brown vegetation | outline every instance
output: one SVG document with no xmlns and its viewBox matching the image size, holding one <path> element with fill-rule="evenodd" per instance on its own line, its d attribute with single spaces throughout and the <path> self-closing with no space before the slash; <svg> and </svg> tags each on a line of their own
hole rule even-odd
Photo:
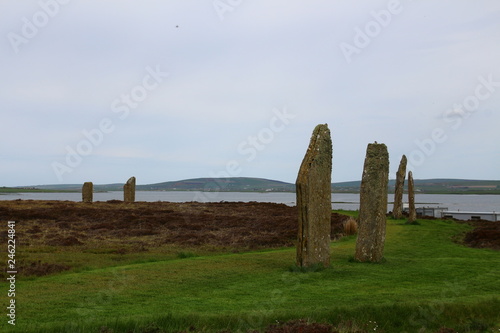
<svg viewBox="0 0 500 333">
<path fill-rule="evenodd" d="M 266 328 L 265 333 L 329 333 L 352 332 L 362 333 L 375 332 L 379 329 L 379 331 L 384 332 L 384 330 L 379 327 L 376 322 L 369 322 L 368 324 L 358 325 L 350 321 L 343 322 L 336 326 L 330 324 L 310 322 L 304 319 L 297 320 L 292 320 L 285 323 L 279 323 L 271 325 Z M 438 333 L 456 333 L 455 330 L 444 327 L 435 332 Z"/>
<path fill-rule="evenodd" d="M 143 252 L 170 245 L 191 249 L 201 247 L 209 249 L 238 252 L 248 250 L 294 246 L 297 238 L 298 217 L 296 208 L 274 203 L 232 203 L 228 202 L 212 203 L 198 203 L 140 202 L 128 204 L 121 201 L 87 203 L 64 201 L 0 201 L 0 215 L 4 221 L 11 220 L 16 221 L 17 269 L 24 275 L 44 275 L 70 269 L 69 262 L 60 263 L 38 261 L 39 257 L 35 255 L 25 257 L 22 253 L 33 252 L 73 251 L 98 254 L 102 253 L 123 255 Z M 472 223 L 476 228 L 466 235 L 464 241 L 467 245 L 472 247 L 500 249 L 500 222 L 477 221 Z M 353 219 L 341 214 L 331 213 L 331 238 L 336 239 L 355 230 Z M 0 241 L 6 243 L 8 234 L 5 227 L 0 232 Z"/>
<path fill-rule="evenodd" d="M 295 207 L 272 203 L 234 203 L 230 202 L 210 203 L 199 203 L 141 202 L 128 204 L 118 201 L 87 203 L 63 201 L 0 201 L 0 215 L 5 219 L 16 221 L 17 237 L 21 247 L 44 246 L 88 246 L 97 245 L 101 248 L 106 244 L 111 247 L 123 246 L 128 251 L 137 251 L 169 244 L 192 246 L 204 245 L 234 248 L 238 250 L 294 246 L 297 236 L 297 212 Z M 331 235 L 334 240 L 343 234 L 343 223 L 348 217 L 332 212 Z M 2 232 L 0 238 L 5 239 L 7 234 Z"/>
<path fill-rule="evenodd" d="M 17 267 L 17 271 L 26 276 L 42 276 L 57 273 L 68 270 L 72 267 L 71 266 L 58 264 L 41 262 L 41 260 L 36 261 L 26 262 L 21 264 L 21 265 Z"/>
<path fill-rule="evenodd" d="M 307 320 L 302 319 L 300 320 L 294 320 L 287 322 L 283 324 L 278 323 L 278 324 L 271 325 L 266 329 L 265 333 L 331 333 L 338 332 L 333 325 L 329 324 L 313 323 L 308 322 Z"/>
<path fill-rule="evenodd" d="M 470 247 L 481 248 L 488 248 L 498 250 L 500 250 L 500 222 L 486 221 L 476 221 L 472 222 L 469 222 L 475 229 L 467 233 L 464 238 L 464 243 Z"/>
<path fill-rule="evenodd" d="M 357 222 L 354 218 L 350 217 L 343 223 L 344 229 L 344 234 L 347 235 L 352 235 L 356 234 L 358 230 L 358 226 Z"/>
</svg>

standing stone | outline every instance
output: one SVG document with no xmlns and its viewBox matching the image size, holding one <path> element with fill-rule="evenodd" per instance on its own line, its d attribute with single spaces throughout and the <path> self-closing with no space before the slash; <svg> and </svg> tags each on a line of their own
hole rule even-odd
<svg viewBox="0 0 500 333">
<path fill-rule="evenodd" d="M 416 221 L 415 197 L 414 190 L 414 182 L 413 178 L 412 171 L 409 171 L 408 176 L 408 192 L 409 210 L 409 214 L 408 223 L 412 223 Z"/>
<path fill-rule="evenodd" d="M 358 235 L 356 245 L 355 260 L 363 262 L 379 262 L 382 260 L 385 240 L 386 228 L 387 197 L 389 166 L 389 155 L 385 144 L 379 144 L 375 142 L 374 144 L 368 144 L 362 178 L 360 193 L 360 205 Z"/>
<path fill-rule="evenodd" d="M 83 184 L 82 191 L 82 201 L 85 202 L 93 202 L 93 183 L 91 182 L 86 182 Z"/>
<path fill-rule="evenodd" d="M 296 186 L 297 204 L 299 216 L 299 221 L 296 266 L 307 267 L 317 264 L 321 264 L 325 267 L 329 266 L 330 261 L 331 204 L 331 183 L 332 161 L 332 145 L 331 136 L 327 124 L 322 125 L 317 125 L 313 132 L 310 143 L 300 168 L 296 182 Z"/>
<path fill-rule="evenodd" d="M 135 202 L 135 194 L 136 182 L 136 178 L 134 177 L 130 177 L 124 186 L 123 188 L 124 194 L 124 201 L 127 202 Z"/>
<path fill-rule="evenodd" d="M 399 219 L 403 217 L 403 199 L 404 185 L 406 173 L 407 159 L 405 155 L 403 155 L 401 160 L 399 166 L 396 176 L 395 192 L 394 196 L 393 217 Z"/>
</svg>

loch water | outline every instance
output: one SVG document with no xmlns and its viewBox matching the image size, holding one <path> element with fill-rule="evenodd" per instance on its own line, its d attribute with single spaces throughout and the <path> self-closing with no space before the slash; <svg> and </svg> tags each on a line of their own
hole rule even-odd
<svg viewBox="0 0 500 333">
<path fill-rule="evenodd" d="M 283 192 L 211 192 L 187 191 L 136 191 L 136 201 L 154 202 L 158 201 L 177 202 L 219 202 L 223 201 L 232 202 L 264 202 L 281 203 L 292 206 L 296 205 L 296 198 L 295 193 Z M 500 212 L 500 195 L 426 194 L 416 194 L 416 207 L 445 207 L 453 211 L 457 210 L 481 212 Z M 0 200 L 58 200 L 81 201 L 81 193 L 13 193 L 0 195 Z M 359 194 L 351 193 L 332 193 L 332 209 L 355 210 L 359 209 Z M 119 191 L 94 193 L 94 201 L 123 200 L 123 192 Z M 388 194 L 388 211 L 392 210 L 393 194 Z M 406 194 L 403 199 L 407 203 Z"/>
</svg>

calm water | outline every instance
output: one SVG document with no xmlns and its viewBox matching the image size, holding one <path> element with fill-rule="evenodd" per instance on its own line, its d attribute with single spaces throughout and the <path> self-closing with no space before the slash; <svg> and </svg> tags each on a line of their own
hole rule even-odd
<svg viewBox="0 0 500 333">
<path fill-rule="evenodd" d="M 265 193 L 243 192 L 198 192 L 194 191 L 190 192 L 179 191 L 175 192 L 161 191 L 136 191 L 136 201 L 140 201 L 153 202 L 158 201 L 181 202 L 199 201 L 200 202 L 218 202 L 222 201 L 235 202 L 248 202 L 252 201 L 263 202 L 283 203 L 292 206 L 296 204 L 296 200 L 295 193 Z M 437 206 L 446 207 L 450 210 L 466 210 L 482 212 L 500 211 L 500 195 L 452 195 L 430 194 L 416 194 L 416 207 L 431 206 Z M 14 200 L 18 199 L 27 200 L 58 200 L 81 201 L 81 193 L 20 193 L 14 194 L 0 195 L 0 200 Z M 334 193 L 332 196 L 332 208 L 336 209 L 355 210 L 359 209 L 359 194 L 338 194 Z M 94 201 L 123 200 L 123 192 L 117 190 L 116 192 L 94 193 Z M 388 195 L 388 210 L 392 210 L 393 194 Z M 406 195 L 403 200 L 407 201 Z"/>
</svg>

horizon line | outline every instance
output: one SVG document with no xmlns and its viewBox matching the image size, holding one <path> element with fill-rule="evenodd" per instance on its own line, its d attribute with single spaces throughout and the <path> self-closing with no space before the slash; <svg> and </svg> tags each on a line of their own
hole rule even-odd
<svg viewBox="0 0 500 333">
<path fill-rule="evenodd" d="M 179 182 L 191 180 L 206 179 L 260 179 L 284 183 L 292 185 L 295 185 L 295 182 L 290 182 L 279 180 L 267 178 L 259 177 L 198 177 L 194 178 L 190 178 L 175 180 L 170 180 L 152 183 L 142 184 L 137 184 L 137 186 L 142 186 L 173 182 Z M 500 180 L 490 179 L 481 179 L 459 178 L 446 178 L 441 177 L 437 178 L 430 178 L 414 179 L 415 181 L 436 180 L 447 180 L 470 181 L 491 181 L 495 182 Z M 1 187 L 10 188 L 29 187 L 48 186 L 80 185 L 86 181 L 79 183 L 65 183 L 59 184 L 55 183 L 49 184 L 28 185 L 24 185 L 6 186 L 2 185 Z M 338 181 L 331 182 L 331 184 L 345 183 L 354 182 L 361 182 L 361 178 L 357 180 Z M 93 185 L 101 186 L 108 185 L 125 184 L 125 182 L 95 184 Z M 389 178 L 388 181 L 396 180 Z"/>
</svg>

